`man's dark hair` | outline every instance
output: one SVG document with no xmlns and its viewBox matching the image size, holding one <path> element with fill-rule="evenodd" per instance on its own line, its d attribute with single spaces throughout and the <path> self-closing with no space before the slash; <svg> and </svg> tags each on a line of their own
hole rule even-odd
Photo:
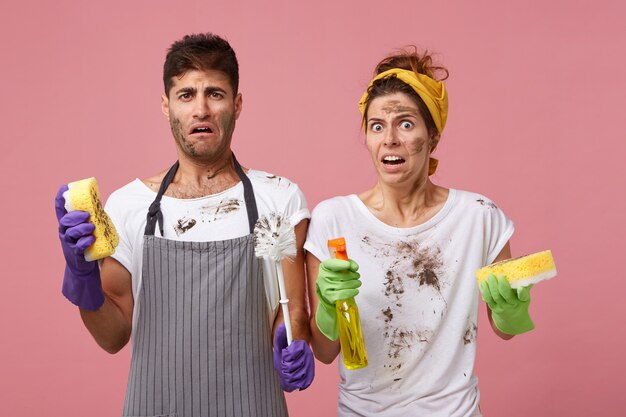
<svg viewBox="0 0 626 417">
<path fill-rule="evenodd" d="M 165 93 L 169 98 L 169 92 L 173 83 L 172 78 L 178 76 L 184 75 L 187 71 L 194 70 L 202 71 L 211 70 L 222 71 L 228 75 L 233 92 L 236 95 L 238 91 L 239 76 L 237 59 L 234 51 L 228 42 L 222 38 L 211 33 L 206 33 L 202 34 L 193 34 L 184 36 L 181 40 L 174 42 L 169 49 L 164 63 L 163 78 Z"/>
</svg>

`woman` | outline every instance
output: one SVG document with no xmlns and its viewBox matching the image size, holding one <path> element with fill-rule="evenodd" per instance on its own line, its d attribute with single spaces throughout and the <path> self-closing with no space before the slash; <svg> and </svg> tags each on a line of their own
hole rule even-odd
<svg viewBox="0 0 626 417">
<path fill-rule="evenodd" d="M 446 122 L 448 100 L 443 80 L 448 76 L 447 69 L 433 66 L 431 56 L 413 51 L 404 51 L 381 61 L 376 68 L 375 76 L 359 104 L 363 117 L 367 146 L 379 179 L 372 188 L 360 194 L 337 197 L 321 202 L 313 212 L 306 244 L 308 277 L 318 277 L 308 283 L 312 312 L 312 345 L 316 358 L 330 364 L 340 351 L 334 302 L 357 295 L 369 365 L 359 370 L 348 370 L 340 364 L 339 416 L 480 416 L 477 380 L 473 372 L 475 356 L 478 313 L 478 288 L 474 276 L 475 269 L 496 261 L 510 258 L 509 240 L 513 233 L 513 224 L 491 200 L 479 194 L 447 188 L 434 184 L 430 177 L 438 165 L 431 155 L 437 145 Z M 533 325 L 528 314 L 529 288 L 513 291 L 503 277 L 492 277 L 481 289 L 494 330 L 503 340 L 532 329 Z M 327 240 L 345 236 L 350 262 L 329 258 Z"/>
</svg>

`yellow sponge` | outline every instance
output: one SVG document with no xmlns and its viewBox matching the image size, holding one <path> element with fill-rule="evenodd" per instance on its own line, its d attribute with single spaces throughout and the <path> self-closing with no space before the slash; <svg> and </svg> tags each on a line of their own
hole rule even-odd
<svg viewBox="0 0 626 417">
<path fill-rule="evenodd" d="M 90 213 L 90 222 L 95 225 L 95 229 L 93 233 L 96 239 L 94 243 L 85 250 L 84 256 L 87 261 L 94 261 L 112 255 L 119 242 L 119 237 L 114 226 L 109 217 L 104 210 L 101 203 L 98 186 L 95 178 L 91 177 L 83 180 L 72 182 L 68 184 L 68 190 L 63 195 L 65 202 L 65 209 L 69 212 L 78 210 L 82 211 L 86 211 Z"/>
<path fill-rule="evenodd" d="M 540 282 L 556 276 L 556 267 L 550 249 L 532 254 L 512 259 L 497 262 L 477 270 L 475 274 L 479 285 L 488 278 L 490 274 L 506 276 L 507 280 L 512 288 L 517 288 Z"/>
</svg>

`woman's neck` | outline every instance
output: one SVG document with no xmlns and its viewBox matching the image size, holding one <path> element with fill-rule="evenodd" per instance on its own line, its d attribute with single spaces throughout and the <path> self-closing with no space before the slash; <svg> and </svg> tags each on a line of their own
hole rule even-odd
<svg viewBox="0 0 626 417">
<path fill-rule="evenodd" d="M 381 221 L 393 227 L 412 227 L 424 223 L 433 217 L 444 205 L 448 195 L 448 189 L 433 184 L 431 180 L 427 179 L 420 184 L 412 184 L 408 186 L 391 186 L 380 181 L 371 189 L 359 195 L 359 197 L 372 213 Z"/>
</svg>

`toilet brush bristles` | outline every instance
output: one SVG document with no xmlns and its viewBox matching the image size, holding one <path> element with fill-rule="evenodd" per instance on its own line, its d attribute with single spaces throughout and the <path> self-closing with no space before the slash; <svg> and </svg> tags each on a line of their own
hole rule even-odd
<svg viewBox="0 0 626 417">
<path fill-rule="evenodd" d="M 289 220 L 276 213 L 271 213 L 270 215 L 259 218 L 255 226 L 254 233 L 254 244 L 256 256 L 270 259 L 275 262 L 282 261 L 283 258 L 293 258 L 296 254 L 296 238 L 294 229 Z"/>
<path fill-rule="evenodd" d="M 276 268 L 279 286 L 280 302 L 283 314 L 286 329 L 288 345 L 292 343 L 292 336 L 288 304 L 288 299 L 286 293 L 281 261 L 285 258 L 290 259 L 296 256 L 296 239 L 294 227 L 290 224 L 289 220 L 276 213 L 272 213 L 268 216 L 263 216 L 259 218 L 255 226 L 254 233 L 254 239 L 255 255 L 260 258 L 268 259 L 274 262 Z"/>
</svg>

